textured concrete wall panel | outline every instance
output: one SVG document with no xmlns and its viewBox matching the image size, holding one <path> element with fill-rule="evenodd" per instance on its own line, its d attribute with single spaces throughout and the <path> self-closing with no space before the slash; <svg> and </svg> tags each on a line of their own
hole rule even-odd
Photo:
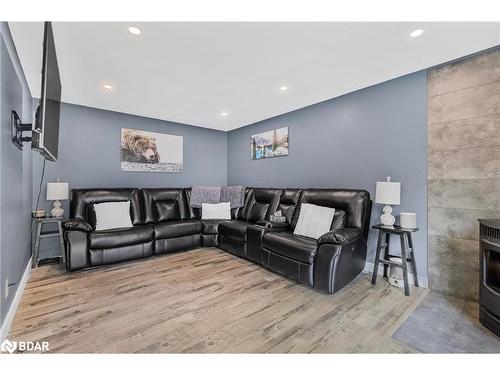
<svg viewBox="0 0 500 375">
<path fill-rule="evenodd" d="M 430 287 L 435 290 L 473 300 L 478 300 L 479 280 L 478 218 L 500 218 L 500 48 L 431 70 L 428 76 L 428 250 Z"/>
</svg>

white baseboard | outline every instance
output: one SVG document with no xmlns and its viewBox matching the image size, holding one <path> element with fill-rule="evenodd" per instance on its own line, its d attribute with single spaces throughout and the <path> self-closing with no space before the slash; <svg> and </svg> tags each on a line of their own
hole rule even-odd
<svg viewBox="0 0 500 375">
<path fill-rule="evenodd" d="M 7 313 L 4 321 L 0 329 L 0 343 L 7 339 L 11 324 L 12 324 L 17 308 L 19 304 L 31 271 L 31 257 L 27 264 L 22 277 L 20 281 L 19 280 L 19 285 L 17 289 L 8 312 Z"/>
<path fill-rule="evenodd" d="M 419 287 L 426 288 L 428 288 L 429 283 L 427 277 L 424 277 L 419 275 L 418 278 Z M 365 273 L 372 274 L 373 270 L 374 264 L 369 262 L 366 262 L 365 267 L 363 271 Z M 379 265 L 378 272 L 376 273 L 380 276 L 383 276 L 383 272 L 384 268 L 383 265 Z M 414 285 L 413 273 L 409 273 L 409 284 Z"/>
</svg>

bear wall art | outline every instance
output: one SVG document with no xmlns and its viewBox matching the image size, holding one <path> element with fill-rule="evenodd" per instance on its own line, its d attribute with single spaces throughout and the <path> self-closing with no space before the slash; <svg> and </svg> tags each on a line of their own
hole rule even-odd
<svg viewBox="0 0 500 375">
<path fill-rule="evenodd" d="M 123 128 L 121 130 L 121 144 L 120 148 L 121 154 L 121 171 L 147 172 L 165 172 L 176 173 L 183 172 L 183 136 Z"/>
</svg>

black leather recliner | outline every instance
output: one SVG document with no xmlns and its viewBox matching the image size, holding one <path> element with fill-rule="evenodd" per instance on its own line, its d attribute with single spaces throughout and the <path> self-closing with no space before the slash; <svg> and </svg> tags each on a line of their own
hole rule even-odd
<svg viewBox="0 0 500 375">
<path fill-rule="evenodd" d="M 238 213 L 237 220 L 220 223 L 218 229 L 218 247 L 231 253 L 240 256 L 246 257 L 247 249 L 247 233 L 250 228 L 256 228 L 258 222 L 268 220 L 271 214 L 277 210 L 282 192 L 282 189 L 267 189 L 261 188 L 259 189 L 251 189 L 248 194 L 245 205 Z M 260 263 L 260 259 L 253 259 L 258 262 Z"/>
<path fill-rule="evenodd" d="M 183 250 L 191 249 L 201 246 L 201 224 L 199 220 L 192 218 L 187 198 L 183 188 L 157 188 L 153 189 L 142 189 L 143 206 L 144 214 L 144 223 L 153 225 L 155 238 L 155 245 L 154 252 L 158 255 Z"/>
<path fill-rule="evenodd" d="M 71 193 L 70 208 L 70 216 L 72 220 L 64 223 L 64 236 L 66 245 L 67 259 L 67 270 L 74 270 L 89 267 L 152 256 L 154 252 L 154 227 L 144 221 L 142 210 L 141 193 L 140 189 L 73 189 Z M 95 231 L 96 222 L 93 205 L 101 202 L 130 201 L 130 212 L 133 228 L 123 228 L 100 231 Z"/>
<path fill-rule="evenodd" d="M 295 211 L 289 230 L 281 232 L 269 232 L 264 235 L 262 246 L 262 264 L 266 267 L 305 284 L 332 294 L 339 290 L 361 273 L 365 265 L 367 247 L 366 243 L 368 232 L 371 209 L 371 203 L 368 192 L 361 190 L 333 189 L 305 189 L 302 193 L 300 203 Z M 301 203 L 309 203 L 336 209 L 330 231 L 317 240 L 310 238 L 293 234 L 300 212 Z"/>
<path fill-rule="evenodd" d="M 255 225 L 249 225 L 247 228 L 246 258 L 258 263 L 262 263 L 262 243 L 264 235 L 269 232 L 279 232 L 286 231 L 290 227 L 296 207 L 299 202 L 302 193 L 302 189 L 285 189 L 280 192 L 279 200 L 276 209 L 273 206 L 270 210 L 268 217 L 264 220 L 260 220 L 255 223 Z M 285 217 L 287 222 L 281 223 L 272 222 L 268 220 L 269 216 L 279 210 Z"/>
<path fill-rule="evenodd" d="M 190 213 L 190 218 L 200 220 L 202 226 L 201 233 L 202 243 L 204 247 L 217 247 L 218 243 L 218 228 L 220 223 L 227 220 L 219 220 L 215 219 L 201 220 L 201 208 L 196 208 L 189 206 Z M 232 208 L 231 211 L 231 217 L 233 220 L 236 219 L 240 208 Z M 187 202 L 190 202 L 191 192 L 191 188 L 186 188 L 185 191 Z M 245 196 L 248 200 L 250 189 L 246 188 Z"/>
<path fill-rule="evenodd" d="M 233 254 L 261 264 L 267 268 L 312 287 L 333 294 L 351 281 L 363 270 L 366 258 L 366 247 L 371 209 L 369 193 L 363 190 L 341 189 L 293 189 L 247 188 L 244 207 L 231 210 L 231 220 L 201 220 L 201 210 L 189 206 L 191 189 L 173 188 L 150 189 L 74 189 L 71 194 L 70 215 L 71 219 L 64 222 L 67 262 L 66 266 L 69 271 L 205 246 L 216 246 Z M 330 231 L 317 240 L 293 234 L 299 216 L 301 203 L 309 203 L 336 208 L 335 214 Z M 113 201 L 131 201 L 130 211 L 133 227 L 101 231 L 96 231 L 93 204 Z M 280 209 L 286 218 L 286 223 L 274 223 L 269 221 L 269 216 Z"/>
</svg>

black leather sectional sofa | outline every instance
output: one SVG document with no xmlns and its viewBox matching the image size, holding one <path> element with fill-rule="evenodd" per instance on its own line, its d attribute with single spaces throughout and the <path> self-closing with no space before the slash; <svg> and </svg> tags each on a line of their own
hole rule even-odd
<svg viewBox="0 0 500 375">
<path fill-rule="evenodd" d="M 191 189 L 175 188 L 141 189 L 132 188 L 128 189 L 75 189 L 71 191 L 70 218 L 64 224 L 67 261 L 66 267 L 70 271 L 201 247 L 217 247 L 235 255 L 260 264 L 269 269 L 319 290 L 332 294 L 344 287 L 363 270 L 366 258 L 368 233 L 371 210 L 371 201 L 368 191 L 349 189 L 316 189 L 246 188 L 245 206 L 231 211 L 232 220 L 201 220 L 201 211 L 189 205 Z M 336 208 L 335 214 L 330 231 L 317 240 L 292 234 L 299 217 L 301 202 Z M 133 228 L 96 231 L 93 204 L 114 201 L 131 201 L 130 210 Z M 276 223 L 269 221 L 270 215 L 280 209 L 286 217 L 286 223 Z"/>
</svg>

